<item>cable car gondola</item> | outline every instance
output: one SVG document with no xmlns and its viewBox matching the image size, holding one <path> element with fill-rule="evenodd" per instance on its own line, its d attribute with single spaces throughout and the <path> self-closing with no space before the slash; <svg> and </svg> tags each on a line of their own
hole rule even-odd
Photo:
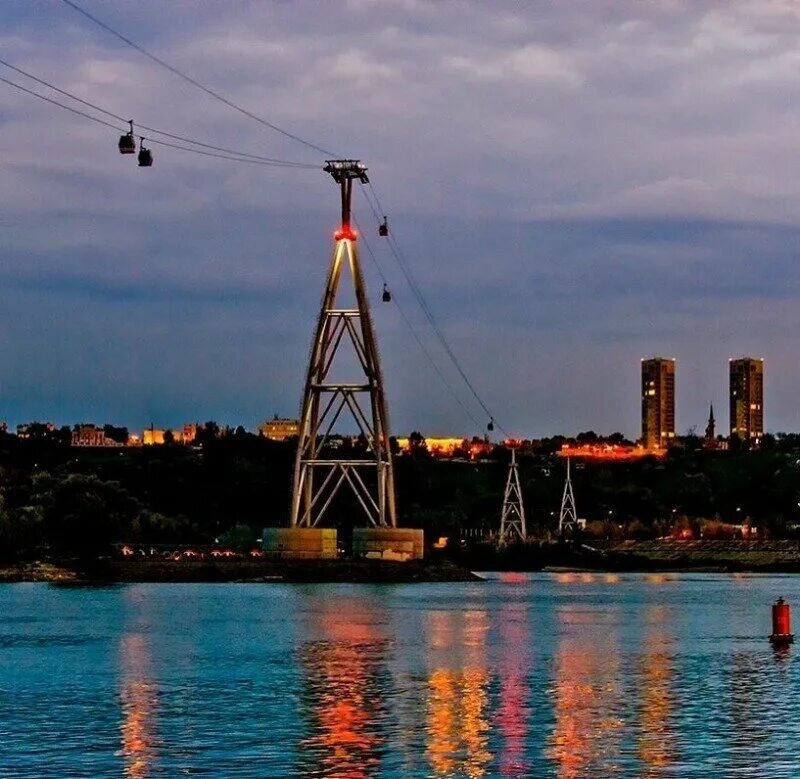
<svg viewBox="0 0 800 779">
<path fill-rule="evenodd" d="M 133 132 L 133 121 L 129 119 L 130 127 L 130 131 L 120 137 L 118 145 L 120 154 L 134 154 L 136 150 L 136 145 Z"/>
<path fill-rule="evenodd" d="M 384 303 L 391 302 L 391 294 L 387 287 L 387 286 L 384 282 L 383 288 L 382 299 Z"/>
<path fill-rule="evenodd" d="M 141 167 L 152 167 L 153 161 L 152 154 L 150 150 L 145 148 L 143 144 L 145 138 L 140 138 L 140 150 L 138 156 L 138 165 Z"/>
<path fill-rule="evenodd" d="M 494 423 L 493 418 L 490 418 L 490 420 L 487 425 L 487 430 L 490 432 L 494 431 Z"/>
<path fill-rule="evenodd" d="M 380 237 L 388 237 L 389 233 L 387 217 L 384 215 L 384 220 L 382 224 L 380 224 L 378 229 L 378 233 Z"/>
</svg>

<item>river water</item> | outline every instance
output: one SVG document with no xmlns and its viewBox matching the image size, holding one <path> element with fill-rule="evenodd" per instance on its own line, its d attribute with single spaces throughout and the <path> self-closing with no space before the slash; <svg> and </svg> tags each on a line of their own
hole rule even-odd
<svg viewBox="0 0 800 779">
<path fill-rule="evenodd" d="M 461 777 L 794 777 L 800 775 L 800 644 L 779 655 L 768 644 L 770 602 L 780 595 L 800 605 L 800 577 L 723 575 L 489 574 L 486 583 L 419 585 L 133 585 L 93 589 L 63 589 L 43 584 L 0 585 L 0 777 L 119 777 Z"/>
</svg>

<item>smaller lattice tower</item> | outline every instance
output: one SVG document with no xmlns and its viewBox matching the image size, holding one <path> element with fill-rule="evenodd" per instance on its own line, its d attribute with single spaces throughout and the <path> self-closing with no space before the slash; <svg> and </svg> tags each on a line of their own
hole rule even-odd
<svg viewBox="0 0 800 779">
<path fill-rule="evenodd" d="M 524 541 L 527 535 L 524 509 L 519 478 L 519 474 L 516 459 L 516 449 L 512 448 L 509 468 L 502 509 L 498 544 L 502 546 L 517 538 Z"/>
<path fill-rule="evenodd" d="M 567 462 L 566 479 L 561 503 L 558 530 L 560 536 L 570 531 L 574 531 L 578 524 L 576 507 L 571 479 L 571 469 L 570 458 L 567 458 Z"/>
</svg>

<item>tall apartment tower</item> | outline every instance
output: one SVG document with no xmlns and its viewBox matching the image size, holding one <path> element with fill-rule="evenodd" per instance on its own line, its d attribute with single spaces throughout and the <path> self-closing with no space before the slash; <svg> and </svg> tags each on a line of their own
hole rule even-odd
<svg viewBox="0 0 800 779">
<path fill-rule="evenodd" d="M 744 357 L 729 360 L 730 434 L 739 438 L 746 446 L 756 448 L 760 445 L 764 430 L 763 388 L 764 384 L 764 360 L 759 358 Z"/>
<path fill-rule="evenodd" d="M 666 449 L 675 439 L 675 360 L 670 358 L 660 358 L 642 359 L 641 368 L 642 390 L 642 444 L 649 449 Z"/>
</svg>

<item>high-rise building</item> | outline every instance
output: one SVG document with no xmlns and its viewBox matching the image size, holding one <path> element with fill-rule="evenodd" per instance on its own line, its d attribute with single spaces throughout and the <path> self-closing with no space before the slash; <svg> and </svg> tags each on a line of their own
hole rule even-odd
<svg viewBox="0 0 800 779">
<path fill-rule="evenodd" d="M 764 378 L 764 360 L 760 358 L 744 357 L 729 360 L 730 434 L 739 438 L 746 446 L 755 448 L 760 445 L 764 430 L 763 386 Z"/>
<path fill-rule="evenodd" d="M 667 449 L 675 439 L 675 360 L 671 358 L 660 358 L 642 359 L 641 367 L 642 389 L 642 442 L 646 449 Z"/>
</svg>

